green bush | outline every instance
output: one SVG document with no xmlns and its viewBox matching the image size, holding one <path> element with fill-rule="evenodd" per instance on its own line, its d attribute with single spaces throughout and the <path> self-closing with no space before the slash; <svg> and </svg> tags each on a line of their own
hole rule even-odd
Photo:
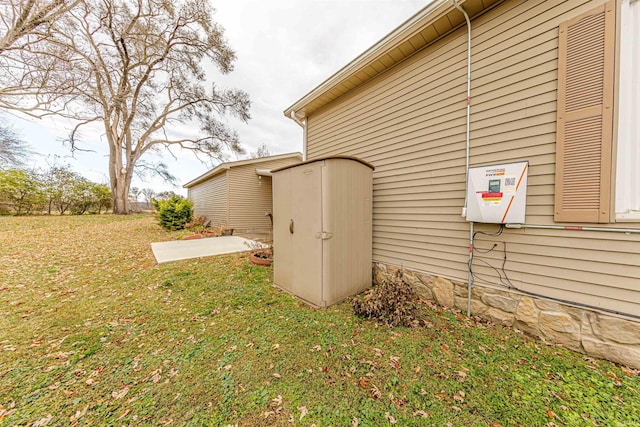
<svg viewBox="0 0 640 427">
<path fill-rule="evenodd" d="M 352 306 L 356 315 L 367 318 L 374 318 L 380 320 L 389 327 L 402 326 L 413 326 L 418 322 L 417 315 L 417 297 L 411 285 L 404 276 L 402 270 L 399 270 L 391 279 L 386 279 L 380 284 L 365 292 L 364 295 L 354 297 L 352 301 Z"/>
<path fill-rule="evenodd" d="M 152 201 L 153 205 L 157 212 L 157 217 L 161 226 L 168 230 L 179 230 L 184 229 L 185 225 L 192 220 L 193 214 L 193 202 L 189 200 L 176 195 L 174 195 L 167 199 L 159 200 L 153 199 Z"/>
</svg>

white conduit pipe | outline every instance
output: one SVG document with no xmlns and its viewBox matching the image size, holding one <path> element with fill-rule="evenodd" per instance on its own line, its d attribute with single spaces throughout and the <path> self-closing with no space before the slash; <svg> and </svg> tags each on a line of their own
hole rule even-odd
<svg viewBox="0 0 640 427">
<path fill-rule="evenodd" d="M 535 229 L 547 229 L 560 230 L 583 231 L 613 232 L 628 234 L 640 234 L 640 229 L 632 229 L 614 228 L 606 227 L 572 226 L 533 225 L 521 224 L 505 224 L 505 227 L 509 229 L 524 229 L 528 228 Z"/>
<path fill-rule="evenodd" d="M 470 109 L 471 105 L 470 101 L 471 81 L 471 23 L 468 15 L 464 9 L 458 4 L 458 0 L 453 0 L 454 6 L 464 15 L 467 25 L 468 32 L 467 37 L 467 98 L 466 121 L 466 153 L 465 157 L 466 161 L 465 174 L 465 195 L 464 206 L 462 210 L 462 216 L 466 217 L 468 198 L 467 200 L 470 149 Z M 474 224 L 470 222 L 469 264 L 468 283 L 468 300 L 467 315 L 471 316 L 471 293 L 473 282 L 473 277 L 471 267 L 473 256 L 473 242 Z"/>
</svg>

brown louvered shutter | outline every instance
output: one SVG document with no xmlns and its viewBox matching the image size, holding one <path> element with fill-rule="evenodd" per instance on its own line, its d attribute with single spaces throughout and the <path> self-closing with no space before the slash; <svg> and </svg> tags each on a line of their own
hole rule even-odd
<svg viewBox="0 0 640 427">
<path fill-rule="evenodd" d="M 611 153 L 613 130 L 615 19 L 615 2 L 611 0 L 605 4 L 561 24 L 559 30 L 558 91 L 556 158 L 555 221 L 563 222 L 610 222 Z"/>
</svg>

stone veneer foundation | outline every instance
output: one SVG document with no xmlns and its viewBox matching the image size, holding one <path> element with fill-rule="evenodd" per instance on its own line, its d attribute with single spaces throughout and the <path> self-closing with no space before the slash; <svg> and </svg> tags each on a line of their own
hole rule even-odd
<svg viewBox="0 0 640 427">
<path fill-rule="evenodd" d="M 471 313 L 493 322 L 511 326 L 548 342 L 560 344 L 571 350 L 636 368 L 640 368 L 640 323 L 592 311 L 522 294 L 514 291 L 502 290 L 474 284 L 472 290 Z M 402 268 L 404 275 L 414 288 L 420 298 L 436 302 L 443 306 L 460 309 L 466 313 L 468 291 L 466 283 L 461 283 Z M 374 263 L 373 268 L 374 283 L 377 284 L 395 273 L 401 268 L 380 263 Z"/>
</svg>

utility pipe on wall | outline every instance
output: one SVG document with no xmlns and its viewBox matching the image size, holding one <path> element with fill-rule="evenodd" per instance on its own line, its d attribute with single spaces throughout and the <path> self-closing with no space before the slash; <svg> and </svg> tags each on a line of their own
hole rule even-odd
<svg viewBox="0 0 640 427">
<path fill-rule="evenodd" d="M 633 229 L 613 228 L 607 227 L 573 226 L 569 226 L 539 225 L 517 224 L 512 224 L 510 223 L 505 225 L 506 228 L 511 229 L 524 229 L 528 228 L 535 229 L 549 229 L 560 230 L 583 231 L 613 232 L 628 234 L 640 234 L 640 229 Z"/>
<path fill-rule="evenodd" d="M 467 196 L 468 188 L 469 163 L 470 155 L 470 111 L 471 105 L 470 101 L 471 89 L 471 23 L 468 15 L 464 9 L 458 4 L 458 0 L 453 0 L 454 6 L 464 15 L 467 25 L 467 98 L 466 121 L 466 152 L 465 157 L 466 161 L 465 174 L 465 196 L 464 205 L 462 211 L 462 216 L 466 217 L 468 200 Z M 473 259 L 473 232 L 474 224 L 470 221 L 469 261 L 468 286 L 468 300 L 467 315 L 471 316 L 471 293 L 473 282 L 473 277 L 471 268 L 471 264 Z"/>
<path fill-rule="evenodd" d="M 467 25 L 467 93 L 466 124 L 466 129 L 465 142 L 466 152 L 465 157 L 466 161 L 465 178 L 465 186 L 468 186 L 469 163 L 470 155 L 470 111 L 471 105 L 470 101 L 471 89 L 471 23 L 468 15 L 464 9 L 458 4 L 458 0 L 453 0 L 455 7 L 464 15 Z M 468 205 L 467 191 L 465 191 L 465 200 L 461 216 L 466 217 L 467 203 Z"/>
<path fill-rule="evenodd" d="M 300 120 L 296 117 L 295 112 L 296 111 L 291 111 L 290 118 L 295 122 L 303 129 L 303 144 L 302 157 L 302 161 L 306 161 L 307 159 L 307 128 L 306 124 L 307 124 L 306 118 L 302 120 Z"/>
</svg>

